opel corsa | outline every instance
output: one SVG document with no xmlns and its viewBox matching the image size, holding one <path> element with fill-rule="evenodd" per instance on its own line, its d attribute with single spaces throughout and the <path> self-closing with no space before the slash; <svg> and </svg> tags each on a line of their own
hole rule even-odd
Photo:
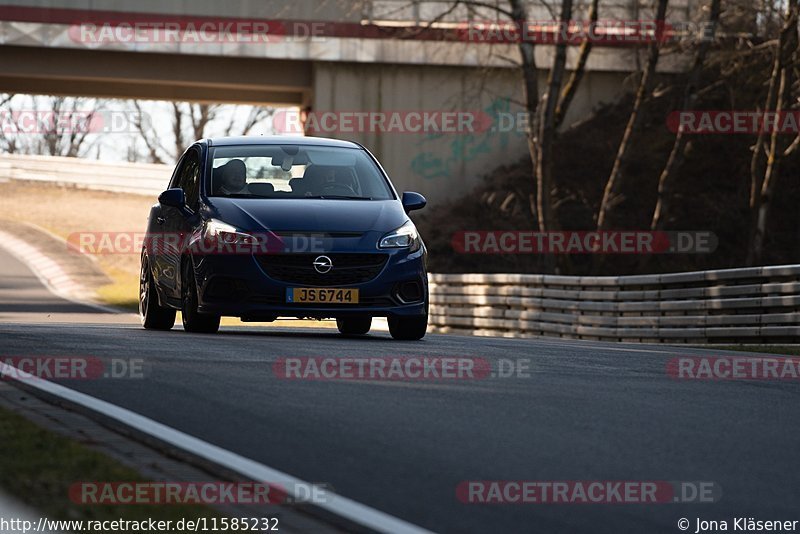
<svg viewBox="0 0 800 534">
<path fill-rule="evenodd" d="M 222 316 L 240 317 L 245 322 L 270 322 L 279 317 L 334 319 L 341 334 L 354 336 L 368 333 L 374 317 L 386 317 L 392 338 L 406 340 L 420 340 L 426 333 L 428 313 L 428 290 L 425 246 L 408 214 L 425 206 L 425 197 L 411 191 L 398 195 L 384 170 L 369 151 L 355 143 L 326 139 L 291 137 L 263 137 L 255 138 L 217 138 L 198 141 L 183 154 L 168 186 L 151 209 L 141 263 L 139 308 L 144 328 L 166 331 L 174 326 L 177 310 L 181 310 L 184 329 L 189 332 L 217 333 Z"/>
</svg>

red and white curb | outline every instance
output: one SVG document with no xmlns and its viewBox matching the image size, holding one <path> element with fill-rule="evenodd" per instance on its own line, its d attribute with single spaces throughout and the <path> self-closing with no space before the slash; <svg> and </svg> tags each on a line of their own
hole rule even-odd
<svg viewBox="0 0 800 534">
<path fill-rule="evenodd" d="M 67 274 L 57 262 L 44 254 L 40 250 L 26 242 L 4 231 L 0 231 L 0 246 L 7 250 L 14 257 L 27 266 L 47 289 L 57 296 L 74 303 L 94 308 L 109 313 L 119 313 L 116 309 L 85 301 L 86 295 L 90 293 L 87 289 Z"/>
</svg>

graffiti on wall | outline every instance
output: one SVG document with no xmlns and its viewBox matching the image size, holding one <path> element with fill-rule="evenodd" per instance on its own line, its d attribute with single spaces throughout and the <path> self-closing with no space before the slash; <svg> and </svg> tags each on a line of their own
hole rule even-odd
<svg viewBox="0 0 800 534">
<path fill-rule="evenodd" d="M 458 172 L 458 167 L 468 164 L 482 156 L 505 150 L 514 137 L 524 137 L 525 133 L 513 124 L 510 98 L 496 98 L 483 110 L 492 120 L 492 127 L 482 132 L 453 134 L 439 133 L 430 133 L 425 135 L 418 144 L 420 152 L 410 163 L 411 170 L 416 175 L 429 180 L 451 177 Z"/>
</svg>

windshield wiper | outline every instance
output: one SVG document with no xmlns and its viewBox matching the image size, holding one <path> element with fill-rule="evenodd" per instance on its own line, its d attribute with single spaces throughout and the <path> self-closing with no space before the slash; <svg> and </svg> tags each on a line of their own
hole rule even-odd
<svg viewBox="0 0 800 534">
<path fill-rule="evenodd" d="M 340 195 L 316 195 L 312 196 L 306 196 L 301 198 L 312 199 L 323 199 L 346 200 L 374 200 L 373 197 L 352 196 Z"/>
<path fill-rule="evenodd" d="M 245 193 L 233 193 L 231 194 L 224 195 L 224 198 L 258 198 L 262 199 L 269 198 L 275 198 L 271 196 L 260 195 Z"/>
</svg>

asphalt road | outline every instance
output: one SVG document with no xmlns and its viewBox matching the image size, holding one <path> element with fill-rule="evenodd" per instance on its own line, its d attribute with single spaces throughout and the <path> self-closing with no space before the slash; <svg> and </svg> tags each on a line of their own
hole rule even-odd
<svg viewBox="0 0 800 534">
<path fill-rule="evenodd" d="M 715 351 L 551 340 L 515 340 L 432 335 L 417 343 L 394 342 L 384 332 L 353 341 L 323 330 L 225 328 L 216 336 L 185 334 L 179 326 L 167 333 L 145 332 L 128 316 L 110 316 L 50 297 L 26 268 L 0 250 L 0 355 L 91 355 L 103 358 L 144 358 L 150 370 L 144 380 L 71 381 L 65 385 L 119 405 L 307 481 L 331 484 L 339 494 L 438 532 L 678 532 L 678 518 L 700 519 L 732 520 L 736 517 L 800 521 L 800 430 L 798 423 L 798 382 L 700 382 L 671 380 L 665 372 L 666 362 L 677 355 L 712 355 Z M 465 504 L 456 499 L 456 485 L 467 480 L 535 480 L 712 481 L 722 488 L 722 500 L 713 504 L 550 504 L 487 505 Z M 474 356 L 492 361 L 530 359 L 530 377 L 449 382 L 282 381 L 273 374 L 272 363 L 279 357 L 414 356 Z"/>
</svg>

